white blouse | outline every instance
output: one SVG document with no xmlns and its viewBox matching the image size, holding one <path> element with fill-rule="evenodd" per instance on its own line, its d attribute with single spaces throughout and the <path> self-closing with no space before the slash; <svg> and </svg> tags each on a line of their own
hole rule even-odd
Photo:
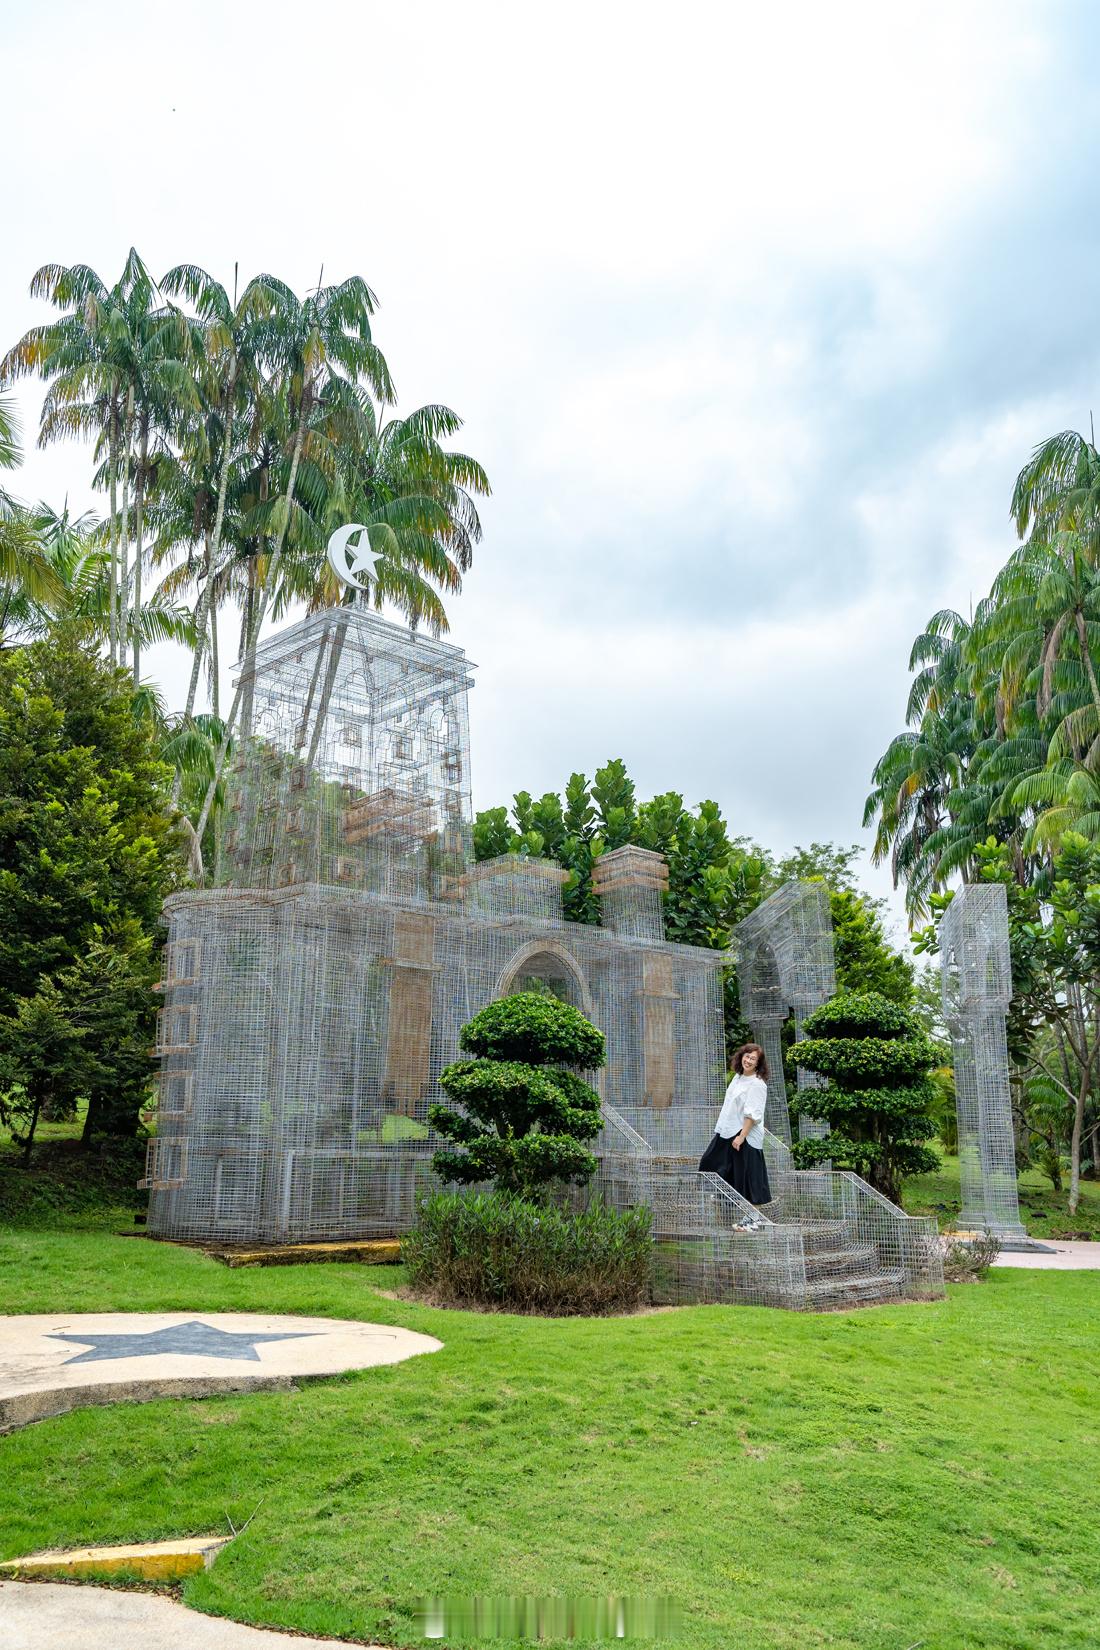
<svg viewBox="0 0 1100 1650">
<path fill-rule="evenodd" d="M 762 1150 L 764 1143 L 763 1121 L 765 1114 L 767 1088 L 764 1080 L 754 1075 L 736 1074 L 730 1082 L 716 1126 L 716 1133 L 727 1140 L 738 1136 L 746 1119 L 751 1119 L 754 1125 L 746 1137 L 746 1144 Z"/>
</svg>

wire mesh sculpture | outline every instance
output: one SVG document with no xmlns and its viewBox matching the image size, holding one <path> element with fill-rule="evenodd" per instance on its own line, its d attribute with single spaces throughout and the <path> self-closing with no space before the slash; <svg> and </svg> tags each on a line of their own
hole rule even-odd
<svg viewBox="0 0 1100 1650">
<path fill-rule="evenodd" d="M 1026 1240 L 1019 1209 L 1005 1017 L 1012 997 L 1011 965 L 1006 890 L 1001 884 L 977 884 L 960 888 L 946 908 L 940 932 L 942 1006 L 953 1044 L 962 1206 L 958 1222 L 963 1229 L 987 1230 L 1003 1240 Z"/>
<path fill-rule="evenodd" d="M 790 1012 L 794 1013 L 796 1037 L 800 1037 L 803 1020 L 836 992 L 829 892 L 822 882 L 790 882 L 777 890 L 736 927 L 735 940 L 738 957 L 737 971 L 742 1011 L 767 1057 L 769 1073 L 767 1126 L 789 1146 L 791 1133 L 782 1057 L 781 1032 Z M 828 1125 L 804 1114 L 800 1118 L 800 1138 L 825 1136 Z M 799 1094 L 821 1085 L 822 1079 L 815 1073 L 797 1069 Z"/>
<path fill-rule="evenodd" d="M 696 1172 L 725 1084 L 721 953 L 665 941 L 661 901 L 669 874 L 662 856 L 631 846 L 603 856 L 593 883 L 602 905 L 601 927 L 563 921 L 560 866 L 509 854 L 473 865 L 467 703 L 472 670 L 461 651 L 350 607 L 315 615 L 277 635 L 259 652 L 231 774 L 214 886 L 171 896 L 157 1052 L 160 1058 L 158 1129 L 146 1163 L 151 1235 L 222 1243 L 285 1242 L 400 1233 L 411 1226 L 420 1196 L 439 1185 L 431 1164 L 438 1142 L 426 1118 L 442 1067 L 456 1056 L 460 1027 L 488 1002 L 518 989 L 549 992 L 583 1009 L 606 1034 L 609 1064 L 596 1078 L 605 1116 L 594 1195 L 653 1208 L 661 1299 L 751 1300 L 793 1308 L 936 1291 L 913 1259 L 925 1230 L 848 1177 L 801 1176 L 780 1156 L 771 1171 L 776 1203 L 757 1212 L 722 1182 Z M 823 993 L 831 962 L 816 891 L 783 890 L 762 920 L 789 1000 L 804 1011 Z"/>
</svg>

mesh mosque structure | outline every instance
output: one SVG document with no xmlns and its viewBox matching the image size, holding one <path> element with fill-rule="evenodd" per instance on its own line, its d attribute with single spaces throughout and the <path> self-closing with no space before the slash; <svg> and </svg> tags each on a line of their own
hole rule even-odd
<svg viewBox="0 0 1100 1650">
<path fill-rule="evenodd" d="M 149 1234 L 225 1245 L 351 1239 L 407 1231 L 421 1195 L 439 1186 L 430 1161 L 438 1142 L 426 1120 L 442 1068 L 457 1056 L 459 1028 L 487 1003 L 519 989 L 549 990 L 583 1010 L 606 1035 L 608 1063 L 593 1079 L 604 1103 L 596 1179 L 583 1195 L 652 1208 L 657 1252 L 656 1300 L 753 1302 L 800 1309 L 942 1294 L 942 1267 L 933 1221 L 908 1217 L 852 1174 L 793 1169 L 781 1059 L 773 1058 L 766 1150 L 774 1202 L 757 1211 L 716 1176 L 696 1171 L 726 1087 L 721 978 L 728 955 L 665 941 L 661 908 L 669 873 L 662 856 L 631 846 L 604 855 L 595 874 L 601 926 L 565 922 L 558 865 L 509 856 L 473 863 L 468 710 L 471 667 L 458 647 L 408 631 L 356 606 L 321 612 L 275 635 L 260 651 L 244 696 L 244 727 L 231 770 L 212 886 L 171 896 L 158 1034 L 158 1133 L 148 1147 Z M 814 884 L 790 884 L 752 914 L 739 933 L 743 1003 L 759 1042 L 776 1053 L 783 1019 L 802 1016 L 834 990 L 827 898 Z"/>
</svg>

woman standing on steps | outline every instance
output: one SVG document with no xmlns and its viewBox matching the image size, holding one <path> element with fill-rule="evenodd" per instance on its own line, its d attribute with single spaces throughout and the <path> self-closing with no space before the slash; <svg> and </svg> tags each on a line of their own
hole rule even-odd
<svg viewBox="0 0 1100 1650">
<path fill-rule="evenodd" d="M 716 1126 L 716 1132 L 699 1162 L 699 1170 L 717 1173 L 742 1196 L 756 1206 L 772 1201 L 763 1149 L 767 1067 L 766 1057 L 760 1045 L 749 1043 L 738 1048 L 733 1057 L 733 1073 Z"/>
</svg>

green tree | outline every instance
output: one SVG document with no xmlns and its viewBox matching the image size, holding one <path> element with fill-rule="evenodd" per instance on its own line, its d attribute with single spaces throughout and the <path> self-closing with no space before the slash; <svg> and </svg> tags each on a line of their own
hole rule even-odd
<svg viewBox="0 0 1100 1650">
<path fill-rule="evenodd" d="M 596 1160 L 585 1144 L 597 1135 L 603 1122 L 599 1097 L 579 1074 L 604 1065 L 604 1037 L 580 1011 L 553 998 L 531 993 L 518 993 L 487 1006 L 462 1029 L 459 1045 L 475 1058 L 453 1062 L 441 1073 L 441 1086 L 460 1111 L 437 1103 L 429 1108 L 429 1121 L 438 1132 L 462 1149 L 437 1151 L 432 1163 L 446 1181 L 469 1184 L 491 1180 L 499 1190 L 530 1198 L 552 1180 L 585 1183 L 595 1171 Z"/>
<path fill-rule="evenodd" d="M 839 994 L 805 1019 L 802 1039 L 793 1046 L 796 1065 L 824 1076 L 826 1084 L 807 1092 L 807 1110 L 830 1125 L 826 1137 L 798 1141 L 793 1148 L 796 1164 L 805 1169 L 830 1159 L 836 1168 L 856 1171 L 892 1201 L 899 1201 L 901 1178 L 935 1169 L 938 1159 L 924 1142 L 935 1133 L 939 1094 L 930 1074 L 936 1062 L 936 1050 L 911 1012 L 875 992 L 847 992 Z"/>
<path fill-rule="evenodd" d="M 876 902 L 849 890 L 829 889 L 837 985 L 838 990 L 874 992 L 903 1006 L 912 1002 L 914 969 L 910 960 L 890 946 Z"/>
<path fill-rule="evenodd" d="M 10 1023 L 31 1012 L 24 1005 L 37 997 L 44 1014 L 60 992 L 66 1016 L 88 1039 L 98 1059 L 115 1049 L 107 1071 L 82 1093 L 100 1095 L 90 1126 L 132 1129 L 137 1119 L 131 1057 L 151 1043 L 156 942 L 161 905 L 179 875 L 179 848 L 166 793 L 171 772 L 160 759 L 155 730 L 133 714 L 131 689 L 125 678 L 87 652 L 65 631 L 39 643 L 0 654 L 0 1012 Z M 132 1016 L 132 1046 L 109 1016 L 124 1010 Z M 113 1107 L 112 1091 L 120 1097 L 125 1118 Z M 118 999 L 96 1005 L 103 994 Z"/>
<path fill-rule="evenodd" d="M 0 1123 L 9 1128 L 14 1142 L 22 1148 L 24 1165 L 30 1162 L 36 1126 L 44 1110 L 70 1114 L 84 1091 L 90 1068 L 85 1030 L 73 1023 L 60 989 L 50 979 L 42 979 L 32 996 L 19 999 L 13 1013 L 0 1016 Z"/>
</svg>

